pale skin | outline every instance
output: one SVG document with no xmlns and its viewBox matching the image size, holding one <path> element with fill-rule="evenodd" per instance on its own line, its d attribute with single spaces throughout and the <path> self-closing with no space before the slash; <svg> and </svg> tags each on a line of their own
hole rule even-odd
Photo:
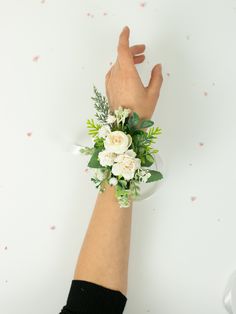
<svg viewBox="0 0 236 314">
<path fill-rule="evenodd" d="M 73 279 L 78 280 L 86 280 L 120 292 L 127 296 L 128 286 L 128 269 L 131 233 L 132 211 L 133 204 L 131 200 L 129 208 L 120 208 L 115 196 L 115 187 L 108 185 L 103 193 L 98 193 L 94 209 L 84 239 L 79 255 L 75 270 Z M 155 109 L 160 93 L 161 86 L 163 81 L 162 70 L 160 65 L 155 65 L 152 70 L 148 86 L 144 86 L 138 73 L 135 65 L 144 62 L 145 56 L 143 53 L 145 49 L 145 45 L 141 44 L 130 46 L 129 41 L 130 30 L 127 25 L 119 35 L 117 50 L 117 57 L 116 61 L 106 74 L 105 79 L 106 94 L 111 110 L 113 110 L 120 106 L 123 106 L 137 112 L 141 118 L 151 118 Z"/>
</svg>

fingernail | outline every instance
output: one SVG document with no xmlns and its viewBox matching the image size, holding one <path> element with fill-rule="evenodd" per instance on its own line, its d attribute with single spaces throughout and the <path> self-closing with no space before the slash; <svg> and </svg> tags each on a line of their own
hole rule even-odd
<svg viewBox="0 0 236 314">
<path fill-rule="evenodd" d="M 162 64 L 157 64 L 157 67 L 160 69 L 158 70 L 162 70 Z"/>
<path fill-rule="evenodd" d="M 128 26 L 125 26 L 122 31 L 124 31 L 127 27 Z"/>
</svg>

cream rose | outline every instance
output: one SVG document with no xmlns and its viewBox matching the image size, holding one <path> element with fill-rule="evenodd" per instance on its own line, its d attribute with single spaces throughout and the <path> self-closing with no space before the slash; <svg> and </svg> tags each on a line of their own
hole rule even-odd
<svg viewBox="0 0 236 314">
<path fill-rule="evenodd" d="M 129 180 L 133 178 L 134 176 L 135 171 L 141 167 L 141 161 L 139 158 L 135 158 L 133 157 L 137 154 L 132 150 L 128 150 L 127 153 L 118 155 L 114 160 L 115 163 L 113 164 L 112 169 L 112 173 L 117 176 L 121 175 L 122 177 L 123 175 L 124 179 Z"/>
<path fill-rule="evenodd" d="M 107 151 L 112 152 L 117 154 L 121 154 L 125 152 L 131 144 L 132 142 L 132 138 L 128 133 L 127 136 L 124 132 L 120 131 L 113 131 L 108 134 L 104 142 L 104 145 Z"/>
</svg>

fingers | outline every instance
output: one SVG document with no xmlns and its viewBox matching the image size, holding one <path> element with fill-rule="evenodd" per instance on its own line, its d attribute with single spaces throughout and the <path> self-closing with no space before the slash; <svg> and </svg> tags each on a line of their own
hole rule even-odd
<svg viewBox="0 0 236 314">
<path fill-rule="evenodd" d="M 134 56 L 133 59 L 135 64 L 138 64 L 143 62 L 145 58 L 145 55 L 141 54 L 143 55 Z"/>
<path fill-rule="evenodd" d="M 161 86 L 163 81 L 162 70 L 161 64 L 158 64 L 154 66 L 151 72 L 151 75 L 149 83 L 147 87 L 148 94 L 153 95 L 151 96 L 158 97 L 159 95 Z"/>
<path fill-rule="evenodd" d="M 138 44 L 140 45 L 135 45 L 130 47 L 130 50 L 133 56 L 137 54 L 139 54 L 143 52 L 144 52 L 145 48 L 146 48 L 144 44 Z"/>
<path fill-rule="evenodd" d="M 128 26 L 125 26 L 120 34 L 118 44 L 117 50 L 118 54 L 117 59 L 121 66 L 124 65 L 125 67 L 128 66 L 133 66 L 133 56 L 131 51 L 129 47 L 129 39 L 130 31 Z"/>
</svg>

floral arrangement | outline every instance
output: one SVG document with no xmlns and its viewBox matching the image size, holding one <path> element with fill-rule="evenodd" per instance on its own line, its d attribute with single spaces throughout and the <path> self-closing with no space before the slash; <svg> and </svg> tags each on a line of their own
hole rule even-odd
<svg viewBox="0 0 236 314">
<path fill-rule="evenodd" d="M 106 183 L 115 187 L 115 194 L 121 208 L 130 206 L 130 198 L 135 199 L 140 193 L 140 182 L 148 183 L 162 179 L 163 177 L 161 173 L 155 170 L 147 169 L 154 163 L 154 159 L 153 155 L 157 153 L 157 149 L 152 148 L 152 144 L 157 140 L 157 136 L 161 133 L 161 129 L 157 127 L 152 127 L 154 122 L 146 119 L 140 120 L 139 115 L 128 108 L 120 107 L 113 111 L 110 110 L 107 98 L 101 95 L 93 85 L 95 97 L 91 97 L 94 101 L 96 112 L 95 116 L 97 120 L 96 122 L 92 119 L 87 119 L 88 134 L 92 137 L 93 147 L 84 147 L 80 149 L 80 152 L 86 155 L 91 155 L 90 159 L 88 163 L 88 167 L 93 169 L 93 176 L 91 179 L 100 192 L 104 192 Z"/>
</svg>

